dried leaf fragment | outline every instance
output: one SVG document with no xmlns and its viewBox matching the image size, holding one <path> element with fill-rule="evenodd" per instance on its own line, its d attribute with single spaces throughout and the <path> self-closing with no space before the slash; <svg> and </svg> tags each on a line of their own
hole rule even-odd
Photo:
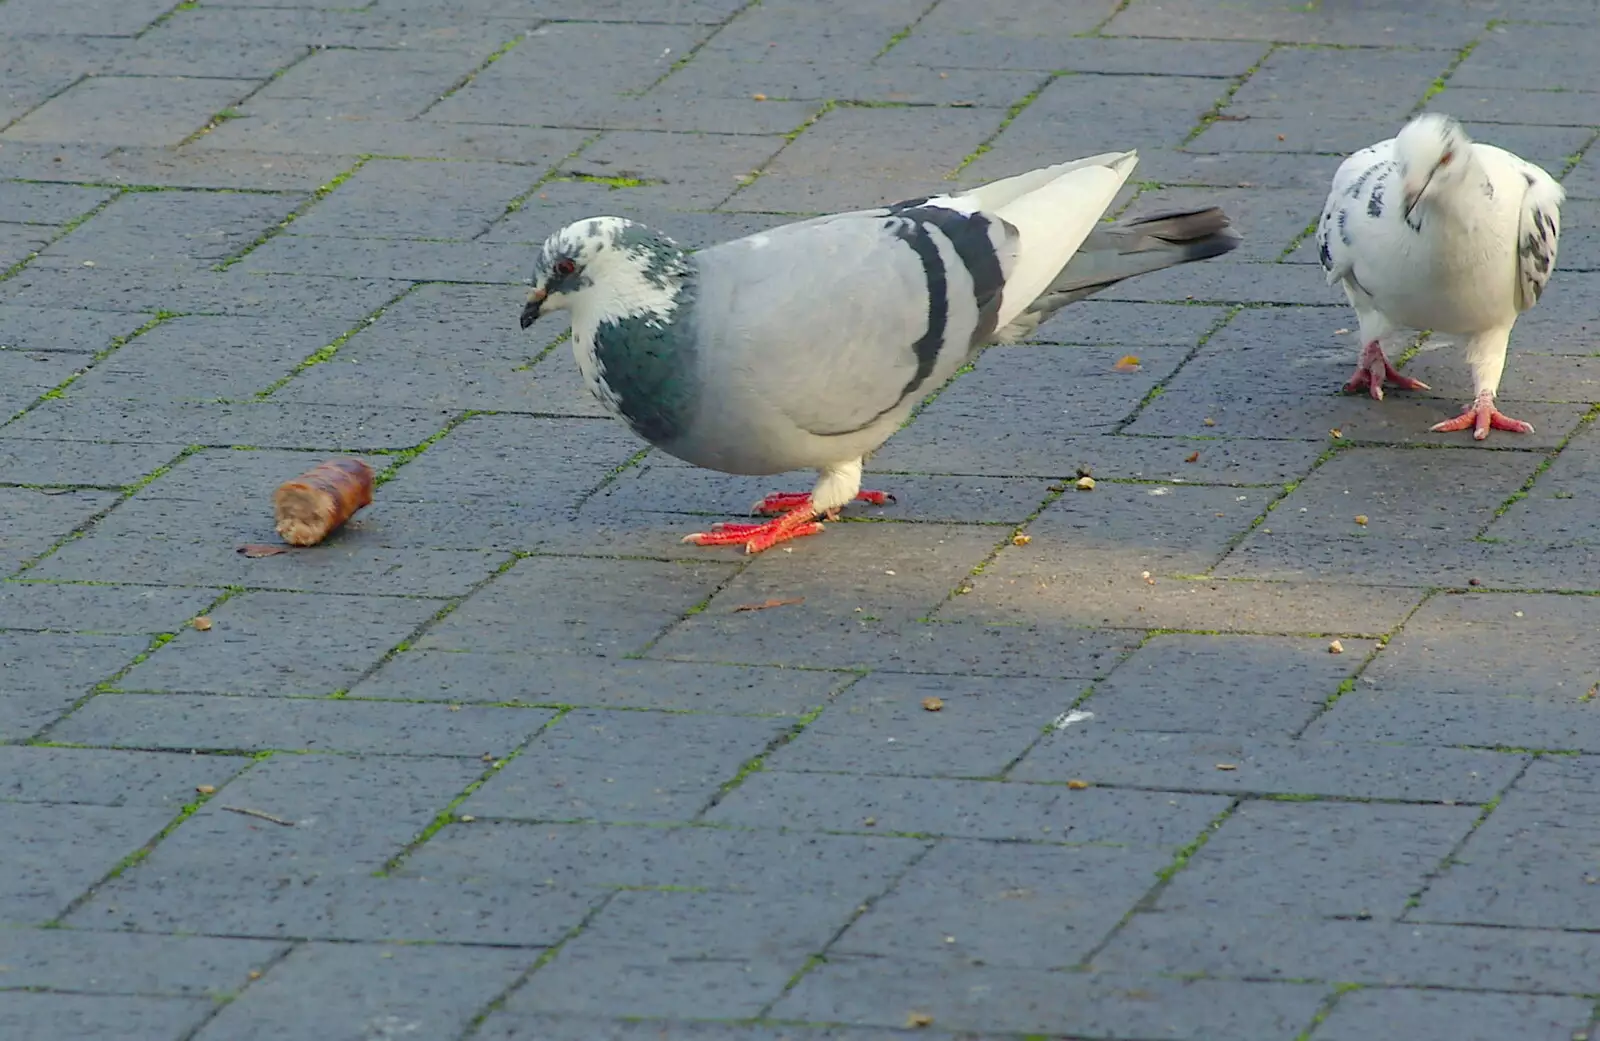
<svg viewBox="0 0 1600 1041">
<path fill-rule="evenodd" d="M 1215 420 L 1210 417 L 1206 417 L 1203 421 L 1203 424 L 1208 427 L 1213 427 L 1216 425 Z"/>
<path fill-rule="evenodd" d="M 190 623 L 191 627 L 199 631 L 208 631 L 213 628 L 213 623 L 209 617 L 203 615 L 193 618 Z"/>
<path fill-rule="evenodd" d="M 931 1026 L 934 1022 L 934 1017 L 928 1013 L 920 1012 L 912 1012 L 907 1016 L 906 1025 L 909 1028 L 923 1028 Z"/>
<path fill-rule="evenodd" d="M 237 552 L 248 558 L 257 558 L 273 556 L 290 552 L 286 546 L 259 544 L 252 544 L 238 547 Z"/>
<path fill-rule="evenodd" d="M 1016 533 L 1011 540 L 1012 544 L 1016 546 L 1024 546 L 1028 544 L 1032 541 L 1032 536 L 1024 533 Z"/>
<path fill-rule="evenodd" d="M 1369 522 L 1368 516 L 1363 514 L 1357 514 L 1354 519 L 1356 524 L 1362 526 L 1366 526 Z"/>
<path fill-rule="evenodd" d="M 793 598 L 773 598 L 760 603 L 741 604 L 735 607 L 733 613 L 764 610 L 778 607 L 804 603 L 804 597 L 797 597 Z"/>
<path fill-rule="evenodd" d="M 1238 769 L 1237 764 L 1227 763 L 1216 763 L 1216 769 L 1220 771 L 1234 771 Z"/>
<path fill-rule="evenodd" d="M 1328 652 L 1331 654 L 1342 654 L 1343 650 L 1342 643 L 1338 639 L 1334 639 L 1328 646 Z"/>
<path fill-rule="evenodd" d="M 1185 463 L 1193 463 L 1197 462 L 1200 456 L 1200 452 L 1197 450 L 1185 458 Z"/>
<path fill-rule="evenodd" d="M 763 93 L 756 93 L 752 95 L 752 99 L 759 102 L 767 100 L 767 96 Z"/>
<path fill-rule="evenodd" d="M 1095 480 L 1091 477 L 1085 476 L 1078 479 L 1076 486 L 1077 490 L 1082 491 L 1092 491 L 1095 486 Z"/>
<path fill-rule="evenodd" d="M 1132 355 L 1126 355 L 1119 359 L 1113 366 L 1114 370 L 1120 372 L 1135 372 L 1140 370 L 1142 366 L 1141 360 L 1138 356 Z"/>
<path fill-rule="evenodd" d="M 929 712 L 940 712 L 944 706 L 943 700 L 936 696 L 929 696 L 922 699 L 921 704 L 922 708 Z"/>
<path fill-rule="evenodd" d="M 198 794 L 209 796 L 217 791 L 215 785 L 203 784 L 195 787 Z"/>
<path fill-rule="evenodd" d="M 1090 786 L 1089 782 L 1078 779 L 1069 779 L 1067 785 L 1069 789 L 1078 790 L 1088 789 Z"/>
</svg>

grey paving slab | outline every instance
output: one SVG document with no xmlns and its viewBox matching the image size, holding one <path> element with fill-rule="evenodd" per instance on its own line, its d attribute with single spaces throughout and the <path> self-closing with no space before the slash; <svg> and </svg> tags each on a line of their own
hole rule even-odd
<svg viewBox="0 0 1600 1041">
<path fill-rule="evenodd" d="M 883 1029 L 903 1027 L 912 1013 L 929 1016 L 934 1024 L 957 1030 L 999 1030 L 1008 1033 L 1048 1032 L 1093 1037 L 1151 1037 L 1179 1041 L 1217 1036 L 1253 1041 L 1290 1036 L 1310 1023 L 1326 989 L 1318 985 L 1164 980 L 1155 977 L 1063 974 L 1039 970 L 983 966 L 935 967 L 853 957 L 832 961 L 809 974 L 772 1009 L 774 1017 L 874 1026 Z"/>
<path fill-rule="evenodd" d="M 99 994 L 152 995 L 204 998 L 244 986 L 251 972 L 263 972 L 288 949 L 282 944 L 253 940 L 125 934 L 62 929 L 7 929 L 0 932 L 0 951 L 7 969 L 7 988 L 90 992 Z"/>
<path fill-rule="evenodd" d="M 70 1037 L 93 1041 L 165 1041 L 191 1031 L 212 1014 L 214 1004 L 207 998 L 188 998 L 86 995 L 0 991 L 0 1029 L 20 1041 L 47 1041 L 51 1038 Z"/>
<path fill-rule="evenodd" d="M 537 956 L 529 952 L 465 947 L 312 945 L 298 948 L 209 1023 L 195 1037 L 218 1039 L 268 1039 L 313 1032 L 325 1036 L 394 1036 L 412 1032 L 441 1037 L 464 1029 L 478 1011 L 508 986 Z"/>
<path fill-rule="evenodd" d="M 195 800 L 197 789 L 203 785 L 220 786 L 251 764 L 251 759 L 236 756 L 141 752 L 106 753 L 74 748 L 0 746 L 0 762 L 7 764 L 9 777 L 0 791 L 0 797 L 8 801 L 55 804 L 164 807 L 174 814 Z"/>
<path fill-rule="evenodd" d="M 693 715 L 640 712 L 601 712 L 578 710 L 567 714 L 463 803 L 460 812 L 486 818 L 541 820 L 686 821 L 696 817 L 723 784 L 736 777 L 744 766 L 791 729 L 789 721 L 738 717 L 708 719 Z"/>
<path fill-rule="evenodd" d="M 1220 828 L 1155 900 L 1162 911 L 1207 911 L 1246 916 L 1275 916 L 1289 906 L 1314 915 L 1393 920 L 1402 914 L 1410 897 L 1421 889 L 1438 864 L 1470 833 L 1479 814 L 1476 808 L 1464 806 L 1404 806 L 1346 803 L 1247 802 Z M 1271 847 L 1270 863 L 1260 863 L 1259 873 L 1244 874 L 1237 868 Z"/>
<path fill-rule="evenodd" d="M 1524 759 L 1495 752 L 1453 749 L 1399 749 L 1380 744 L 1361 745 L 1309 740 L 1305 742 L 1169 732 L 1109 732 L 1097 721 L 1076 724 L 1040 743 L 1009 775 L 1012 779 L 1060 783 L 1074 779 L 1144 788 L 1482 803 L 1490 800 L 1524 766 Z M 1085 704 L 1093 710 L 1095 698 Z"/>
<path fill-rule="evenodd" d="M 1317 979 L 1377 986 L 1424 986 L 1503 991 L 1585 992 L 1592 982 L 1597 951 L 1594 935 L 1562 931 L 1417 924 L 1371 919 L 1216 915 L 1202 911 L 1135 914 L 1094 960 L 1095 968 L 1113 972 L 1179 974 L 1258 979 Z"/>
<path fill-rule="evenodd" d="M 85 15 L 92 20 L 97 35 L 120 37 L 133 36 L 144 30 L 172 8 L 162 0 L 134 0 L 128 3 L 111 3 L 98 0 L 88 6 Z M 46 0 L 17 0 L 7 12 L 10 31 L 31 34 L 77 33 L 84 30 L 84 22 L 63 23 L 58 9 Z"/>
<path fill-rule="evenodd" d="M 19 581 L 0 584 L 0 629 L 118 634 L 154 634 L 175 631 L 221 595 L 221 589 L 191 589 L 151 586 L 77 585 Z"/>
<path fill-rule="evenodd" d="M 1487 994 L 1449 994 L 1398 990 L 1357 992 L 1341 996 L 1331 1015 L 1317 1030 L 1315 1037 L 1329 1041 L 1352 1041 L 1373 1036 L 1373 1031 L 1402 1031 L 1419 1041 L 1449 1038 L 1464 1041 L 1484 1041 L 1513 1035 L 1530 1039 L 1568 1041 L 1576 1034 L 1586 1033 L 1592 1021 L 1592 1005 L 1581 998 Z"/>
<path fill-rule="evenodd" d="M 1596 791 L 1593 756 L 1548 757 L 1534 763 L 1456 855 L 1447 870 L 1429 888 L 1410 917 L 1416 920 L 1566 929 L 1588 927 L 1597 914 L 1592 868 L 1582 867 L 1573 843 L 1581 843 L 1580 832 L 1556 822 L 1586 816 L 1595 804 Z"/>
<path fill-rule="evenodd" d="M 1078 964 L 1119 924 L 1125 912 L 1148 892 L 1170 860 L 1163 851 L 1097 847 L 1014 847 L 996 843 L 944 840 L 895 884 L 895 889 L 878 900 L 835 941 L 831 952 L 950 967 L 979 963 L 999 967 L 1071 966 Z"/>
<path fill-rule="evenodd" d="M 69 635 L 56 633 L 0 632 L 0 733 L 6 741 L 24 740 L 62 714 L 79 699 L 90 694 L 95 685 L 109 679 L 150 646 L 150 638 L 140 635 Z"/>
<path fill-rule="evenodd" d="M 175 814 L 173 808 L 156 806 L 117 807 L 0 802 L 0 819 L 11 838 L 3 855 L 4 872 L 0 874 L 0 918 L 9 926 L 46 924 L 64 913 L 72 901 L 129 856 L 154 839 Z"/>
<path fill-rule="evenodd" d="M 440 609 L 435 601 L 402 598 L 255 592 L 234 597 L 211 612 L 212 630 L 187 629 L 119 681 L 124 690 L 317 695 L 331 693 L 353 681 Z"/>
<path fill-rule="evenodd" d="M 577 705 L 588 707 L 785 716 L 803 716 L 820 707 L 832 692 L 855 678 L 851 673 L 673 662 L 446 650 L 413 650 L 396 655 L 351 690 L 355 697 L 461 703 L 484 702 Z"/>
<path fill-rule="evenodd" d="M 783 770 L 963 777 L 999 776 L 1076 699 L 1087 680 L 1048 681 L 888 674 L 880 671 L 850 686 L 795 738 L 772 752 L 764 761 L 768 769 Z M 929 698 L 936 699 L 937 706 L 930 711 Z"/>
<path fill-rule="evenodd" d="M 1140 847 L 1174 848 L 1198 833 L 1228 802 L 1222 797 L 1100 789 L 1083 791 L 1044 786 L 952 779 L 869 778 L 850 775 L 759 772 L 730 793 L 706 816 L 707 821 L 754 827 L 785 827 L 808 831 L 875 832 L 1054 843 L 1110 843 Z"/>
<path fill-rule="evenodd" d="M 1348 676 L 1358 671 L 1375 645 L 1367 641 L 1340 641 L 1341 654 L 1330 654 L 1330 640 L 1306 638 L 1257 636 L 1225 637 L 1183 633 L 1155 634 L 1108 677 L 1095 685 L 1091 708 L 1100 723 L 1121 729 L 1285 737 L 1295 736 L 1317 716 Z"/>
<path fill-rule="evenodd" d="M 191 77 L 101 76 L 84 78 L 0 132 L 0 140 L 27 142 L 59 142 L 92 141 L 98 145 L 177 145 L 185 136 L 202 128 L 211 117 L 252 91 L 252 85 L 236 79 Z"/>
<path fill-rule="evenodd" d="M 843 892 L 857 903 L 881 892 L 927 849 L 928 841 L 905 837 L 807 834 L 700 827 L 669 828 L 476 822 L 449 825 L 401 863 L 399 875 L 527 885 L 540 883 L 604 890 L 623 888 L 686 888 L 732 892 L 800 896 Z"/>
<path fill-rule="evenodd" d="M 513 995 L 506 1007 L 514 1011 L 731 1018 L 757 1015 L 783 991 L 786 981 L 848 921 L 856 909 L 846 894 L 821 894 L 792 899 L 724 893 L 626 892 L 617 895 L 582 933 Z"/>
<path fill-rule="evenodd" d="M 51 731 L 58 741 L 94 746 L 156 749 L 265 751 L 275 749 L 380 754 L 492 757 L 504 755 L 536 732 L 554 715 L 548 711 L 509 708 L 381 705 L 358 701 L 188 695 L 103 694 L 95 698 Z"/>
</svg>

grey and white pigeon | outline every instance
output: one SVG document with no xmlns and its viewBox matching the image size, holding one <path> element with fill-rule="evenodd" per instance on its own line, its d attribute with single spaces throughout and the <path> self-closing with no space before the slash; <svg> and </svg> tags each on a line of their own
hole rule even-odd
<svg viewBox="0 0 1600 1041">
<path fill-rule="evenodd" d="M 544 310 L 570 310 L 574 356 L 589 390 L 642 438 L 688 463 L 729 473 L 763 476 L 806 467 L 820 472 L 812 492 L 768 495 L 755 509 L 778 518 L 761 524 L 721 524 L 683 540 L 704 545 L 742 544 L 752 553 L 797 536 L 814 534 L 849 501 L 890 502 L 889 495 L 860 489 L 863 461 L 898 429 L 919 401 L 953 375 L 983 345 L 1026 336 L 1057 309 L 1128 277 L 1226 253 L 1241 241 L 1224 214 L 1213 208 L 1155 216 L 1110 226 L 1100 220 L 1138 161 L 1133 151 L 1103 154 L 1010 177 L 971 190 L 788 224 L 691 254 L 645 225 L 607 215 L 579 220 L 544 241 L 520 324 L 526 330 Z"/>
<path fill-rule="evenodd" d="M 1385 380 L 1407 390 L 1429 389 L 1422 382 L 1399 373 L 1385 356 L 1379 340 L 1397 329 L 1433 330 L 1465 336 L 1476 396 L 1460 415 L 1432 426 L 1432 431 L 1472 430 L 1479 441 L 1493 428 L 1529 434 L 1533 426 L 1500 413 L 1493 403 L 1502 375 L 1510 333 L 1518 315 L 1538 302 L 1555 266 L 1563 188 L 1545 170 L 1503 149 L 1472 141 L 1453 117 L 1427 113 L 1408 122 L 1397 136 L 1350 155 L 1338 169 L 1315 236 L 1329 284 L 1341 283 L 1358 317 L 1363 352 L 1345 391 L 1365 390 L 1381 401 Z"/>
</svg>

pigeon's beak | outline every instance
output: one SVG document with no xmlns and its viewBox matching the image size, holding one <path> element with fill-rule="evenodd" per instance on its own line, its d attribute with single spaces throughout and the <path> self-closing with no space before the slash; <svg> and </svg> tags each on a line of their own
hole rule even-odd
<svg viewBox="0 0 1600 1041">
<path fill-rule="evenodd" d="M 525 330 L 530 327 L 539 316 L 542 305 L 547 295 L 546 290 L 539 288 L 532 291 L 529 295 L 520 317 L 520 327 Z"/>
</svg>

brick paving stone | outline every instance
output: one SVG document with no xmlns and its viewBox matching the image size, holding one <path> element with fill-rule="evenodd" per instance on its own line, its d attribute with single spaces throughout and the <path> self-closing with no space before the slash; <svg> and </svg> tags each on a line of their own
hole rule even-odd
<svg viewBox="0 0 1600 1041">
<path fill-rule="evenodd" d="M 207 997 L 184 998 L 36 993 L 24 991 L 0 992 L 0 1027 L 8 1037 L 24 1041 L 46 1041 L 51 1038 L 70 1037 L 84 1041 L 166 1041 L 192 1031 L 212 1014 L 215 1004 Z"/>
<path fill-rule="evenodd" d="M 1170 860 L 1164 851 L 1086 846 L 1070 848 L 1038 846 L 1019 849 L 998 843 L 944 840 L 901 879 L 891 893 L 876 901 L 833 945 L 832 952 L 952 967 L 977 964 L 1015 968 L 1077 965 L 1118 925 L 1126 910 L 1148 892 Z"/>
<path fill-rule="evenodd" d="M 332 693 L 377 664 L 382 655 L 440 609 L 435 601 L 388 597 L 327 596 L 255 591 L 235 597 L 212 612 L 213 628 L 207 631 L 187 629 L 122 678 L 119 685 L 124 690 L 316 695 Z"/>
<path fill-rule="evenodd" d="M 150 646 L 150 638 L 143 636 L 66 635 L 55 633 L 0 632 L 0 741 L 25 740 L 91 692 L 95 685 L 108 679 Z"/>
<path fill-rule="evenodd" d="M 195 1035 L 198 1039 L 252 1041 L 314 1033 L 333 1036 L 403 1036 L 409 1032 L 430 1036 L 450 1036 L 466 1027 L 475 1014 L 530 965 L 536 956 L 531 952 L 485 948 L 432 946 L 318 945 L 299 947 Z"/>
<path fill-rule="evenodd" d="M 850 686 L 795 738 L 772 752 L 765 760 L 767 769 L 782 770 L 989 778 L 1001 774 L 1077 696 L 1087 680 L 1056 681 L 904 675 L 875 673 Z M 937 709 L 928 708 L 929 698 L 937 699 Z"/>
<path fill-rule="evenodd" d="M 1099 722 L 1099 710 L 1113 723 L 1117 716 L 1091 699 L 1085 707 L 1097 711 L 1096 722 L 1076 724 L 1040 743 L 1008 776 L 1020 780 L 1060 783 L 1076 778 L 1099 783 L 1161 789 L 1438 801 L 1486 802 L 1517 774 L 1522 765 L 1518 758 L 1493 752 L 1456 749 L 1400 749 L 1381 744 L 1302 742 L 1198 733 L 1106 731 Z"/>
<path fill-rule="evenodd" d="M 1442 858 L 1470 833 L 1480 811 L 1468 806 L 1404 806 L 1352 803 L 1245 802 L 1159 895 L 1155 905 L 1160 911 L 1206 911 L 1253 917 L 1274 917 L 1289 908 L 1316 915 L 1392 920 L 1400 915 Z M 1240 865 L 1254 863 L 1255 871 L 1241 872 Z"/>
<path fill-rule="evenodd" d="M 1004 1031 L 1009 1034 L 1046 1032 L 1095 1037 L 1157 1037 L 1171 1041 L 1194 1041 L 1215 1036 L 1248 1041 L 1265 1041 L 1292 1035 L 1308 1026 L 1326 990 L 1313 984 L 1176 981 L 1156 977 L 1064 974 L 1045 971 L 984 966 L 938 967 L 875 959 L 852 958 L 832 961 L 809 974 L 773 1008 L 773 1017 L 895 1028 L 904 1026 L 910 1014 L 919 1012 L 948 1029 Z"/>
<path fill-rule="evenodd" d="M 1588 817 L 1597 802 L 1593 757 L 1547 757 L 1533 763 L 1424 895 L 1419 907 L 1409 915 L 1416 920 L 1563 929 L 1590 929 L 1600 915 L 1600 904 L 1594 895 L 1593 866 L 1586 866 L 1582 833 L 1567 822 Z"/>
<path fill-rule="evenodd" d="M 875 832 L 1056 843 L 1107 843 L 1172 848 L 1200 831 L 1229 801 L 1217 796 L 1105 790 L 1082 792 L 1060 787 L 963 780 L 758 772 L 729 794 L 707 815 L 707 821 L 751 827 L 783 827 L 809 831 Z"/>
<path fill-rule="evenodd" d="M 52 731 L 57 740 L 84 745 L 160 749 L 261 751 L 275 749 L 381 754 L 468 756 L 504 755 L 536 732 L 554 714 L 546 711 L 505 708 L 377 705 L 369 702 L 296 699 L 288 704 L 265 698 L 176 695 L 105 694 L 95 698 Z"/>
<path fill-rule="evenodd" d="M 460 811 L 486 818 L 541 820 L 685 821 L 695 817 L 725 782 L 791 728 L 786 720 L 632 712 L 599 712 L 579 710 L 568 714 L 466 800 Z"/>
<path fill-rule="evenodd" d="M 1316 979 L 1379 986 L 1422 986 L 1509 991 L 1586 992 L 1593 982 L 1600 946 L 1593 934 L 1547 930 L 1416 924 L 1372 919 L 1332 919 L 1293 915 L 1272 917 L 1165 911 L 1137 914 L 1094 959 L 1094 968 L 1112 972 L 1209 975 L 1225 978 L 1278 979 Z"/>
<path fill-rule="evenodd" d="M 1510 1035 L 1540 1041 L 1565 1041 L 1587 1032 L 1593 1013 L 1591 1002 L 1577 998 L 1489 994 L 1442 993 L 1396 990 L 1358 992 L 1342 995 L 1327 1020 L 1317 1028 L 1316 1036 L 1327 1041 L 1352 1041 L 1372 1037 L 1379 1031 L 1404 1031 L 1404 1036 L 1421 1041 L 1490 1041 Z"/>
<path fill-rule="evenodd" d="M 25 1040 L 288 1038 L 865 1040 L 903 1031 L 962 1041 L 1056 1035 L 1106 1040 L 1580 1037 L 1594 1031 L 1595 913 L 1587 837 L 1600 735 L 1589 606 L 1600 587 L 1594 360 L 1600 290 L 1591 0 L 1370 1 L 1358 8 L 1207 0 L 535 0 L 217 0 L 208 3 L 0 0 L 0 817 L 0 1036 Z M 1098 151 L 1130 148 L 1142 158 L 1116 214 L 1220 204 L 1246 238 L 1234 255 L 1127 280 L 1061 312 L 1025 343 L 988 351 L 870 460 L 868 482 L 899 497 L 761 557 L 682 544 L 681 536 L 811 474 L 727 477 L 651 451 L 582 389 L 559 316 L 526 334 L 515 326 L 535 248 L 557 227 L 596 213 L 642 220 L 696 249 L 810 214 L 945 191 Z M 1459 115 L 1470 133 L 1565 176 L 1562 270 L 1517 328 L 1501 402 L 1539 430 L 1486 442 L 1429 432 L 1471 389 L 1458 337 L 1432 336 L 1405 363 L 1432 392 L 1346 396 L 1354 319 L 1306 237 L 1341 155 L 1390 136 L 1420 107 Z M 272 541 L 271 489 L 331 455 L 358 455 L 385 473 L 374 502 L 323 546 L 252 560 L 237 546 Z"/>
<path fill-rule="evenodd" d="M 135 806 L 118 807 L 0 802 L 0 821 L 11 838 L 0 860 L 0 920 L 9 926 L 46 924 L 66 911 L 73 898 L 106 875 L 125 858 L 153 840 L 175 814 L 173 807 Z"/>
<path fill-rule="evenodd" d="M 512 996 L 506 1007 L 512 1011 L 554 1011 L 576 1013 L 711 1018 L 753 1017 L 782 993 L 785 983 L 805 964 L 810 953 L 822 949 L 856 909 L 848 894 L 838 893 L 786 898 L 772 894 L 656 892 L 620 892 L 578 937 L 562 948 L 558 956 Z"/>
</svg>

